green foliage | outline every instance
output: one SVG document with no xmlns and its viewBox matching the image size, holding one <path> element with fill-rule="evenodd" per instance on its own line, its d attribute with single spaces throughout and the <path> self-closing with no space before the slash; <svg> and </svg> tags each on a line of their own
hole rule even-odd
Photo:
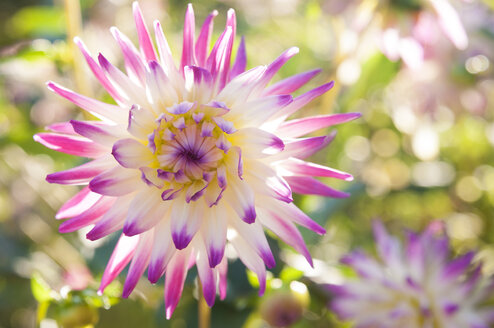
<svg viewBox="0 0 494 328">
<path fill-rule="evenodd" d="M 45 6 L 34 6 L 23 8 L 16 12 L 8 21 L 7 26 L 16 37 L 23 38 L 46 37 L 51 38 L 63 36 L 65 32 L 65 25 L 63 9 L 59 7 Z"/>
</svg>

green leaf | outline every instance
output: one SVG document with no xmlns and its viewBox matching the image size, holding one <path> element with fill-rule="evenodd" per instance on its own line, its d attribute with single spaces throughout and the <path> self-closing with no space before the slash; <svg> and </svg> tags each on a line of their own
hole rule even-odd
<svg viewBox="0 0 494 328">
<path fill-rule="evenodd" d="M 16 12 L 7 23 L 7 27 L 14 36 L 21 37 L 56 37 L 64 35 L 65 31 L 64 13 L 61 7 L 47 6 L 32 6 L 30 7 L 25 7 Z"/>
<path fill-rule="evenodd" d="M 294 268 L 290 267 L 284 267 L 280 274 L 280 279 L 284 282 L 291 282 L 291 281 L 300 279 L 303 275 L 303 272 Z"/>
<path fill-rule="evenodd" d="M 351 108 L 352 104 L 361 99 L 366 98 L 371 92 L 379 90 L 384 86 L 391 82 L 399 70 L 400 66 L 400 62 L 393 62 L 391 61 L 381 53 L 377 53 L 372 56 L 363 64 L 361 76 L 357 82 L 351 87 L 347 93 L 345 93 L 341 101 L 342 107 L 346 109 L 345 111 Z"/>
<path fill-rule="evenodd" d="M 38 302 L 41 303 L 49 301 L 52 299 L 51 294 L 51 289 L 44 279 L 42 278 L 40 274 L 35 272 L 32 276 L 31 279 L 31 288 L 33 295 Z"/>
</svg>

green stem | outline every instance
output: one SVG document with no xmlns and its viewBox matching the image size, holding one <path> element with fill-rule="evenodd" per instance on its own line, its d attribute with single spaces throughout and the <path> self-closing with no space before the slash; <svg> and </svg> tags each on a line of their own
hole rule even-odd
<svg viewBox="0 0 494 328">
<path fill-rule="evenodd" d="M 77 91 L 87 96 L 91 96 L 89 84 L 82 63 L 83 63 L 83 59 L 74 42 L 73 43 L 73 38 L 81 34 L 82 26 L 81 9 L 79 0 L 64 0 L 64 6 L 67 31 L 67 44 L 69 48 L 71 56 L 71 63 L 73 67 L 74 77 Z"/>
<path fill-rule="evenodd" d="M 211 309 L 207 304 L 202 292 L 202 286 L 200 281 L 198 285 L 199 289 L 198 310 L 198 314 L 199 328 L 210 328 L 211 313 Z"/>
</svg>

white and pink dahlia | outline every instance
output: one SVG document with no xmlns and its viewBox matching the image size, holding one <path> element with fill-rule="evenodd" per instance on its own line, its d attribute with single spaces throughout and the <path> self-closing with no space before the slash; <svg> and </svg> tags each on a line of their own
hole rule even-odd
<svg viewBox="0 0 494 328">
<path fill-rule="evenodd" d="M 345 257 L 342 262 L 353 268 L 358 274 L 360 278 L 338 286 L 329 286 L 335 295 L 331 307 L 341 319 L 354 321 L 355 327 L 364 328 L 490 328 L 494 322 L 494 305 L 489 303 L 494 291 L 494 278 L 483 277 L 480 264 L 473 264 L 474 252 L 469 252 L 452 260 L 448 237 L 440 233 L 441 227 L 435 223 L 431 224 L 423 234 L 408 233 L 407 244 L 404 249 L 398 239 L 389 235 L 380 222 L 374 222 L 374 230 L 377 246 L 378 259 L 371 258 L 360 252 L 355 252 Z"/>
<path fill-rule="evenodd" d="M 102 120 L 100 121 L 72 121 L 49 126 L 52 132 L 36 134 L 35 140 L 52 149 L 70 154 L 90 158 L 89 162 L 68 170 L 47 175 L 47 182 L 86 186 L 63 206 L 56 215 L 57 219 L 68 219 L 60 225 L 60 232 L 70 232 L 89 226 L 88 239 L 95 240 L 122 229 L 122 233 L 103 275 L 100 292 L 130 263 L 122 297 L 128 297 L 147 267 L 148 279 L 154 284 L 165 274 L 165 298 L 166 316 L 170 317 L 178 303 L 189 267 L 195 263 L 207 303 L 212 306 L 218 288 L 221 299 L 225 297 L 227 264 L 225 248 L 227 242 L 231 244 L 244 264 L 258 276 L 261 295 L 265 289 L 266 267 L 273 267 L 275 262 L 263 230 L 265 226 L 305 256 L 311 264 L 311 257 L 295 223 L 321 234 L 326 231 L 293 204 L 292 192 L 345 198 L 345 193 L 333 189 L 313 178 L 317 176 L 351 180 L 352 175 L 303 160 L 329 144 L 334 135 L 300 138 L 305 134 L 360 117 L 356 113 L 329 115 L 290 120 L 285 120 L 313 99 L 330 90 L 334 82 L 320 86 L 293 99 L 290 94 L 304 85 L 320 71 L 314 70 L 299 74 L 268 86 L 269 82 L 286 61 L 298 52 L 298 48 L 290 48 L 269 65 L 246 70 L 246 53 L 244 39 L 240 41 L 235 61 L 230 65 L 236 27 L 235 12 L 229 9 L 225 29 L 209 52 L 215 11 L 207 17 L 196 40 L 193 8 L 189 5 L 185 15 L 182 57 L 178 68 L 174 62 L 166 39 L 158 20 L 154 24 L 156 48 L 145 24 L 138 4 L 134 3 L 134 15 L 139 43 L 139 49 L 115 27 L 111 31 L 122 51 L 125 65 L 125 73 L 113 65 L 100 53 L 96 61 L 79 38 L 75 40 L 95 76 L 118 105 L 108 104 L 83 96 L 49 81 L 48 88 Z"/>
</svg>

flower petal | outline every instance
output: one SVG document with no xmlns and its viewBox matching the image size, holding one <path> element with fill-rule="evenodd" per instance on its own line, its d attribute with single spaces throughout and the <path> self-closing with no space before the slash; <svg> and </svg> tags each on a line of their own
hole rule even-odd
<svg viewBox="0 0 494 328">
<path fill-rule="evenodd" d="M 196 65 L 194 42 L 195 36 L 194 37 L 195 26 L 195 22 L 194 13 L 193 9 L 192 4 L 188 4 L 185 16 L 183 32 L 183 43 L 181 65 L 181 69 L 183 70 L 185 66 Z"/>
<path fill-rule="evenodd" d="M 322 71 L 321 69 L 315 69 L 313 70 L 297 74 L 290 77 L 284 79 L 270 86 L 263 91 L 263 96 L 271 95 L 290 94 L 294 92 L 303 86 Z"/>
<path fill-rule="evenodd" d="M 145 81 L 145 67 L 139 53 L 131 41 L 122 33 L 115 27 L 111 27 L 110 30 L 115 39 L 119 45 L 123 54 L 124 58 L 125 67 L 127 72 L 131 79 L 135 82 L 140 82 L 142 85 Z"/>
<path fill-rule="evenodd" d="M 309 117 L 300 119 L 296 119 L 285 122 L 277 129 L 276 134 L 281 137 L 289 137 L 293 138 L 301 136 L 312 132 L 317 130 L 338 124 L 345 123 L 360 117 L 362 115 L 359 113 L 341 113 L 343 114 L 324 115 Z"/>
<path fill-rule="evenodd" d="M 227 219 L 227 215 L 223 206 L 216 206 L 208 209 L 204 212 L 205 218 L 204 218 L 201 230 L 201 234 L 204 241 L 209 261 L 209 266 L 212 268 L 216 267 L 223 259 L 226 245 Z"/>
<path fill-rule="evenodd" d="M 194 202 L 186 203 L 184 195 L 174 201 L 171 211 L 171 229 L 172 239 L 177 249 L 180 250 L 186 248 L 201 226 L 204 212 L 203 202 Z"/>
<path fill-rule="evenodd" d="M 237 214 L 241 219 L 247 223 L 253 223 L 256 218 L 256 210 L 254 202 L 254 193 L 249 185 L 245 181 L 237 179 L 236 181 L 231 181 L 228 186 L 225 193 L 225 198 L 231 207 Z"/>
<path fill-rule="evenodd" d="M 70 101 L 79 107 L 100 118 L 110 120 L 117 123 L 121 123 L 126 122 L 128 116 L 127 112 L 118 106 L 105 103 L 99 101 L 79 94 L 69 89 L 63 87 L 53 82 L 49 81 L 47 84 L 47 88 Z"/>
<path fill-rule="evenodd" d="M 164 273 L 169 262 L 176 251 L 176 249 L 172 243 L 170 227 L 170 220 L 166 219 L 159 222 L 155 228 L 155 235 L 160 237 L 154 239 L 154 243 L 148 269 L 148 280 L 152 283 L 156 283 L 159 279 Z"/>
<path fill-rule="evenodd" d="M 105 156 L 81 165 L 67 170 L 53 173 L 47 175 L 46 179 L 49 183 L 66 184 L 71 185 L 86 184 L 90 181 L 96 176 L 108 169 L 116 165 L 106 156 Z"/>
<path fill-rule="evenodd" d="M 63 233 L 67 233 L 75 231 L 94 223 L 98 219 L 111 208 L 115 200 L 114 198 L 108 197 L 102 197 L 90 208 L 84 212 L 62 223 L 59 228 L 59 232 Z"/>
<path fill-rule="evenodd" d="M 166 318 L 169 319 L 173 313 L 180 299 L 183 290 L 183 286 L 186 278 L 187 272 L 187 267 L 190 255 L 190 248 L 189 248 L 176 252 L 169 263 L 166 270 L 164 294 L 165 304 Z"/>
<path fill-rule="evenodd" d="M 210 46 L 210 42 L 213 31 L 213 24 L 214 18 L 218 15 L 218 11 L 214 10 L 208 15 L 201 28 L 200 34 L 195 45 L 195 52 L 198 66 L 204 67 L 206 63 L 207 55 Z"/>
<path fill-rule="evenodd" d="M 125 223 L 123 229 L 124 234 L 128 236 L 139 234 L 152 228 L 162 219 L 163 219 L 170 205 L 168 202 L 162 202 L 160 190 L 153 188 L 152 189 L 146 188 L 138 193 L 131 202 Z"/>
<path fill-rule="evenodd" d="M 275 267 L 276 263 L 273 255 L 266 238 L 263 230 L 263 226 L 258 221 L 248 224 L 230 216 L 230 220 L 229 221 L 231 225 L 244 240 L 249 243 L 250 246 L 264 262 L 267 267 L 271 268 Z"/>
<path fill-rule="evenodd" d="M 114 144 L 112 150 L 112 154 L 115 158 L 119 164 L 126 168 L 138 168 L 149 164 L 154 160 L 153 154 L 150 149 L 137 141 L 137 140 L 128 138 L 119 140 Z"/>
<path fill-rule="evenodd" d="M 234 248 L 241 261 L 252 271 L 256 274 L 259 282 L 259 296 L 262 296 L 264 294 L 266 286 L 266 269 L 263 261 L 254 251 L 251 247 L 244 239 L 237 235 L 233 235 L 229 240 Z"/>
<path fill-rule="evenodd" d="M 297 158 L 290 158 L 286 160 L 279 163 L 277 167 L 281 174 L 291 176 L 291 175 L 300 176 L 307 176 L 328 177 L 340 179 L 347 181 L 352 181 L 354 177 L 350 174 L 331 168 L 317 164 L 309 162 L 304 161 Z"/>
<path fill-rule="evenodd" d="M 351 196 L 348 193 L 336 190 L 315 179 L 311 177 L 291 176 L 286 176 L 285 179 L 289 184 L 293 192 L 301 194 L 315 195 L 319 195 L 327 197 L 338 198 L 345 198 Z"/>
<path fill-rule="evenodd" d="M 269 214 L 261 212 L 262 213 L 259 217 L 259 219 L 262 223 L 265 226 L 269 229 L 287 244 L 292 246 L 298 252 L 303 255 L 311 266 L 313 267 L 313 262 L 310 254 L 300 232 L 292 222 L 276 213 L 270 212 Z"/>
<path fill-rule="evenodd" d="M 122 295 L 123 298 L 127 298 L 134 289 L 137 283 L 144 272 L 149 262 L 150 257 L 153 244 L 154 234 L 153 230 L 142 233 L 139 237 L 139 242 L 138 244 L 127 274 L 127 277 L 124 284 Z"/>
<path fill-rule="evenodd" d="M 80 135 L 85 137 L 93 141 L 105 146 L 112 146 L 115 141 L 122 137 L 126 135 L 125 130 L 121 128 L 121 125 L 110 125 L 95 121 L 81 121 L 71 120 L 70 122 L 73 127 L 74 131 Z"/>
<path fill-rule="evenodd" d="M 325 136 L 302 138 L 295 139 L 294 141 L 285 141 L 284 146 L 285 146 L 283 152 L 279 153 L 278 156 L 284 158 L 292 157 L 304 159 L 313 155 L 325 147 L 332 142 L 336 135 L 335 132 Z"/>
<path fill-rule="evenodd" d="M 55 217 L 57 219 L 62 219 L 77 216 L 84 212 L 93 206 L 102 196 L 102 195 L 90 191 L 89 187 L 85 187 L 74 196 L 62 205 L 62 206 L 58 211 Z"/>
<path fill-rule="evenodd" d="M 120 196 L 128 194 L 136 190 L 136 186 L 139 186 L 141 182 L 139 172 L 135 170 L 127 169 L 117 166 L 99 174 L 90 181 L 89 187 L 93 192 L 104 195 L 111 196 Z"/>
<path fill-rule="evenodd" d="M 211 308 L 214 304 L 216 295 L 216 284 L 217 286 L 215 270 L 211 268 L 208 262 L 208 257 L 204 248 L 204 246 L 200 247 L 199 251 L 197 256 L 196 263 L 198 274 L 202 287 L 202 293 L 207 303 Z"/>
<path fill-rule="evenodd" d="M 143 54 L 147 61 L 153 60 L 157 59 L 154 47 L 147 28 L 145 24 L 143 16 L 141 10 L 137 1 L 133 2 L 133 14 L 135 22 L 138 35 L 139 43 Z"/>
<path fill-rule="evenodd" d="M 103 70 L 93 58 L 83 42 L 79 37 L 75 37 L 74 40 L 75 43 L 78 47 L 85 58 L 86 62 L 96 78 L 100 83 L 107 91 L 116 102 L 120 104 L 126 104 L 126 101 L 115 88 L 105 75 Z"/>
<path fill-rule="evenodd" d="M 139 236 L 128 237 L 122 234 L 114 249 L 114 250 L 108 263 L 103 274 L 98 292 L 100 294 L 102 294 L 105 288 L 112 282 L 131 260 L 135 252 L 139 240 Z"/>
<path fill-rule="evenodd" d="M 86 234 L 86 238 L 90 240 L 97 240 L 106 236 L 114 232 L 123 228 L 124 222 L 126 217 L 130 202 L 133 196 L 129 194 L 128 196 L 120 197 L 116 200 L 112 207 L 106 212 L 100 220 L 98 220 L 92 230 L 91 230 Z"/>
<path fill-rule="evenodd" d="M 34 141 L 38 142 L 50 149 L 65 153 L 82 157 L 97 158 L 102 156 L 109 151 L 107 148 L 92 141 L 86 138 L 76 136 L 51 133 L 39 133 L 33 136 Z"/>
<path fill-rule="evenodd" d="M 235 61 L 233 65 L 232 69 L 230 73 L 230 80 L 235 78 L 237 76 L 244 72 L 245 72 L 247 61 L 247 57 L 245 43 L 245 38 L 242 36 L 237 52 Z"/>
</svg>

